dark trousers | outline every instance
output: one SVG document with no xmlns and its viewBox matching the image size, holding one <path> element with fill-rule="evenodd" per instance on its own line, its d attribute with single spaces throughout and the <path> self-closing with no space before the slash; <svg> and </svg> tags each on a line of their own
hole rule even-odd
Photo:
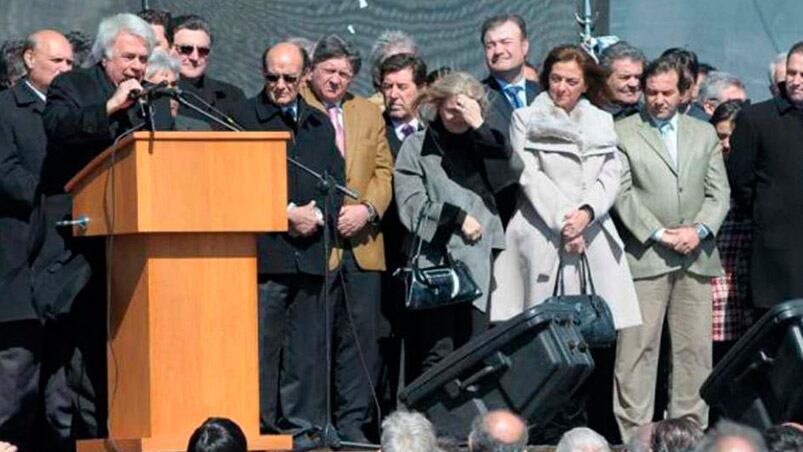
<svg viewBox="0 0 803 452">
<path fill-rule="evenodd" d="M 20 450 L 33 450 L 33 444 L 35 420 L 40 399 L 39 394 L 40 364 L 43 335 L 41 323 L 37 320 L 23 320 L 21 321 L 0 322 L 0 441 L 6 441 L 18 446 Z"/>
<path fill-rule="evenodd" d="M 326 356 L 325 351 L 323 289 L 324 278 L 320 276 L 300 274 L 284 274 L 280 275 L 260 275 L 258 288 L 259 292 L 260 408 L 261 429 L 266 432 L 294 432 L 324 425 L 327 418 L 326 407 Z"/>
<path fill-rule="evenodd" d="M 372 421 L 373 389 L 378 377 L 379 350 L 378 341 L 378 334 L 381 287 L 381 272 L 364 271 L 359 268 L 350 249 L 343 251 L 343 260 L 338 271 L 331 274 L 329 300 L 333 303 L 334 325 L 333 348 L 333 375 L 335 404 L 334 419 L 339 432 L 345 439 L 362 440 Z"/>
<path fill-rule="evenodd" d="M 42 440 L 45 445 L 41 450 L 56 451 L 75 451 L 75 440 L 108 436 L 106 427 L 107 411 L 106 335 L 106 297 L 103 278 L 93 278 L 76 298 L 69 313 L 61 315 L 45 324 L 44 353 L 42 365 L 42 380 L 45 417 L 47 433 Z"/>
</svg>

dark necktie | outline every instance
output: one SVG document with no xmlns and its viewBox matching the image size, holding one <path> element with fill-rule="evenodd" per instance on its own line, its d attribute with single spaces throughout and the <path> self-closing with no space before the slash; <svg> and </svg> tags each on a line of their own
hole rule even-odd
<svg viewBox="0 0 803 452">
<path fill-rule="evenodd" d="M 404 138 L 408 137 L 410 135 L 415 132 L 415 131 L 414 127 L 409 124 L 406 124 L 401 130 L 402 133 Z"/>
</svg>

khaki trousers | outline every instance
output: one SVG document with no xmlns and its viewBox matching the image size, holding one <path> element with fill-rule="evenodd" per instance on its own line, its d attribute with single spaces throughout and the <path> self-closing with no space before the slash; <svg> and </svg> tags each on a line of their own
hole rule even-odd
<svg viewBox="0 0 803 452">
<path fill-rule="evenodd" d="M 639 426 L 653 421 L 657 371 L 661 337 L 665 316 L 669 327 L 671 368 L 668 416 L 674 418 L 690 415 L 697 420 L 703 429 L 707 427 L 708 408 L 699 394 L 700 387 L 712 370 L 712 307 L 711 278 L 698 276 L 681 271 L 634 281 L 643 319 L 642 325 L 621 330 L 618 339 L 614 376 L 614 412 L 624 443 L 628 442 Z"/>
</svg>

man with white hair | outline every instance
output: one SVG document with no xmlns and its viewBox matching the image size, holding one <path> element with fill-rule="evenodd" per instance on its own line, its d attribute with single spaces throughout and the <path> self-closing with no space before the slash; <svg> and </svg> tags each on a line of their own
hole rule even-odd
<svg viewBox="0 0 803 452">
<path fill-rule="evenodd" d="M 561 438 L 556 448 L 556 452 L 609 452 L 610 448 L 606 439 L 592 429 L 585 427 L 577 427 L 566 432 Z"/>
<path fill-rule="evenodd" d="M 708 73 L 700 88 L 697 102 L 702 108 L 705 114 L 710 118 L 717 106 L 729 100 L 747 101 L 747 95 L 743 82 L 737 77 L 729 73 L 720 71 L 714 71 Z"/>
<path fill-rule="evenodd" d="M 779 84 L 785 81 L 786 76 L 787 52 L 783 52 L 778 54 L 777 54 L 769 64 L 768 81 L 769 79 L 769 89 L 773 97 L 779 97 L 780 93 Z"/>
<path fill-rule="evenodd" d="M 103 241 L 85 238 L 75 241 L 69 228 L 59 227 L 57 221 L 71 219 L 71 194 L 63 192 L 65 184 L 90 161 L 122 135 L 144 123 L 131 92 L 141 91 L 148 58 L 156 42 L 152 28 L 146 22 L 132 14 L 120 14 L 104 19 L 100 24 L 92 50 L 95 66 L 59 74 L 49 86 L 43 120 L 48 142 L 33 218 L 31 266 L 34 302 L 38 311 L 47 319 L 48 341 L 45 345 L 43 373 L 46 419 L 50 429 L 49 439 L 54 441 L 43 450 L 71 450 L 75 439 L 104 436 L 106 428 L 106 408 L 105 335 L 106 321 L 105 264 Z M 165 102 L 155 106 L 155 125 L 169 127 L 171 122 Z"/>
<path fill-rule="evenodd" d="M 437 452 L 438 448 L 436 435 L 432 423 L 420 413 L 413 412 L 396 411 L 382 421 L 381 446 L 382 452 Z"/>
<path fill-rule="evenodd" d="M 698 452 L 767 452 L 766 444 L 763 438 L 759 432 L 753 428 L 735 423 L 731 421 L 723 420 L 707 433 L 694 450 Z"/>
</svg>

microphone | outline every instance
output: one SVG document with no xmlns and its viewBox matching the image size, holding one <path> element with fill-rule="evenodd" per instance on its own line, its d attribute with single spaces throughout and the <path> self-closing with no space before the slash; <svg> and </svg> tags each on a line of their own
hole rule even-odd
<svg viewBox="0 0 803 452">
<path fill-rule="evenodd" d="M 134 89 L 128 92 L 128 99 L 135 100 L 150 97 L 156 91 L 163 88 L 168 88 L 166 80 L 156 84 L 147 84 L 141 89 Z"/>
</svg>

